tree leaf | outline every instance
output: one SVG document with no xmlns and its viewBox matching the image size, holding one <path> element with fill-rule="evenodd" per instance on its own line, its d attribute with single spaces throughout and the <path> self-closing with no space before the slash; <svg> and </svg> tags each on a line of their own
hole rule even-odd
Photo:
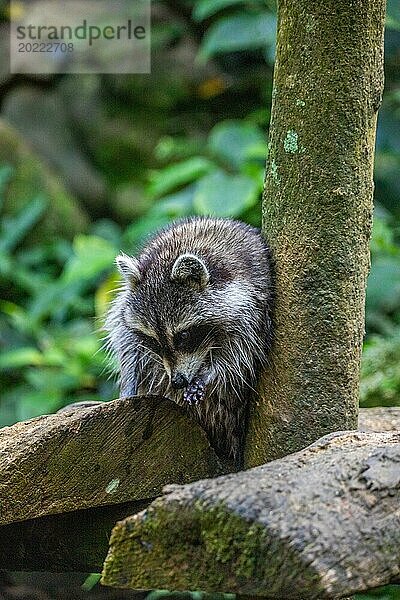
<svg viewBox="0 0 400 600">
<path fill-rule="evenodd" d="M 14 249 L 17 245 L 33 227 L 44 213 L 48 203 L 43 195 L 38 195 L 22 209 L 16 217 L 10 218 L 4 221 L 0 236 L 0 251 L 5 252 L 5 251 L 9 252 Z"/>
<path fill-rule="evenodd" d="M 34 347 L 25 347 L 11 350 L 4 352 L 0 355 L 0 369 L 18 368 L 33 365 L 39 365 L 43 364 L 43 358 L 41 353 Z"/>
<path fill-rule="evenodd" d="M 226 8 L 240 4 L 245 4 L 245 0 L 197 0 L 197 1 L 193 10 L 193 16 L 194 20 L 200 21 L 205 19 Z M 262 6 L 265 6 L 263 1 L 258 3 Z"/>
<path fill-rule="evenodd" d="M 210 151 L 228 162 L 234 167 L 239 169 L 242 164 L 250 160 L 255 150 L 263 147 L 263 159 L 265 159 L 267 148 L 266 140 L 258 127 L 250 124 L 237 121 L 225 121 L 216 125 L 212 130 L 208 140 L 208 144 Z"/>
<path fill-rule="evenodd" d="M 380 257 L 373 261 L 370 274 L 368 278 L 366 301 L 366 305 L 367 317 L 371 317 L 374 312 L 379 312 L 390 313 L 400 308 L 400 262 L 397 255 Z"/>
<path fill-rule="evenodd" d="M 153 172 L 149 188 L 149 194 L 153 197 L 159 197 L 177 189 L 179 187 L 195 180 L 211 170 L 214 166 L 212 162 L 205 158 L 200 156 L 196 156 L 175 164 L 169 166 L 159 171 Z"/>
<path fill-rule="evenodd" d="M 194 185 L 186 187 L 180 191 L 164 197 L 156 202 L 149 213 L 156 215 L 165 215 L 170 219 L 174 219 L 190 215 L 192 211 L 192 205 L 194 189 Z"/>
<path fill-rule="evenodd" d="M 93 279 L 99 275 L 103 270 L 111 268 L 114 262 L 115 256 L 118 250 L 113 244 L 103 238 L 96 236 L 92 236 L 78 235 L 74 240 L 73 246 L 74 248 L 74 256 L 67 264 L 61 278 L 63 283 L 70 283 Z"/>
<path fill-rule="evenodd" d="M 252 178 L 241 175 L 237 175 L 231 176 L 220 170 L 214 172 L 203 177 L 198 184 L 194 197 L 194 207 L 197 213 L 201 215 L 211 215 L 221 217 L 233 217 L 237 216 L 257 202 L 260 190 L 260 186 L 258 182 Z"/>
<path fill-rule="evenodd" d="M 268 13 L 260 14 L 238 14 L 219 19 L 216 23 L 211 26 L 208 31 L 203 40 L 199 56 L 200 61 L 205 61 L 216 54 L 241 50 L 245 50 L 261 48 L 265 48 L 270 44 L 274 43 L 276 28 L 276 17 Z"/>
<path fill-rule="evenodd" d="M 400 31 L 400 5 L 398 0 L 387 0 L 386 22 L 386 26 L 388 29 L 392 29 Z"/>
<path fill-rule="evenodd" d="M 9 165 L 5 164 L 1 166 L 0 171 L 0 208 L 2 207 L 4 196 L 5 189 L 10 179 L 13 172 L 13 168 Z"/>
</svg>

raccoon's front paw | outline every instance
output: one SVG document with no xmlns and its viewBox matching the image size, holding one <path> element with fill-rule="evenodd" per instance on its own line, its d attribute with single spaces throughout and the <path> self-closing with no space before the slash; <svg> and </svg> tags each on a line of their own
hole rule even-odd
<svg viewBox="0 0 400 600">
<path fill-rule="evenodd" d="M 183 397 L 185 402 L 187 402 L 191 405 L 197 405 L 204 398 L 205 392 L 205 385 L 204 380 L 199 378 L 195 378 L 188 386 L 184 391 Z"/>
</svg>

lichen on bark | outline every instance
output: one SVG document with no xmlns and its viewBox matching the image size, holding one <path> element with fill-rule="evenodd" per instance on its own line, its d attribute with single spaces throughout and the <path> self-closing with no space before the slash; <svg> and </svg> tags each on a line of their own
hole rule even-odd
<svg viewBox="0 0 400 600">
<path fill-rule="evenodd" d="M 270 363 L 262 382 L 259 401 L 251 416 L 246 451 L 246 466 L 254 466 L 297 450 L 330 431 L 357 428 L 359 368 L 364 328 L 364 304 L 366 280 L 369 268 L 369 241 L 372 221 L 373 165 L 376 118 L 383 87 L 383 36 L 385 9 L 385 0 L 360 0 L 350 3 L 346 0 L 280 0 L 278 10 L 278 34 L 269 148 L 263 205 L 263 230 L 272 250 L 276 274 L 275 340 Z"/>
</svg>

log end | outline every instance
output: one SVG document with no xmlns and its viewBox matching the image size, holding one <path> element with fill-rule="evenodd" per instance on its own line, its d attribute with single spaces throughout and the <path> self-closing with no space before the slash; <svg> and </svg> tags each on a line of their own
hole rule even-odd
<svg viewBox="0 0 400 600">
<path fill-rule="evenodd" d="M 259 564 L 258 557 L 263 555 L 263 546 L 266 542 L 263 527 L 229 513 L 223 505 L 208 510 L 200 501 L 185 511 L 177 497 L 176 504 L 170 499 L 166 508 L 162 501 L 157 501 L 144 511 L 117 523 L 111 536 L 109 552 L 104 565 L 101 583 L 108 586 L 133 589 L 165 589 L 180 591 L 200 589 L 205 592 L 258 593 L 264 595 L 268 566 Z"/>
</svg>

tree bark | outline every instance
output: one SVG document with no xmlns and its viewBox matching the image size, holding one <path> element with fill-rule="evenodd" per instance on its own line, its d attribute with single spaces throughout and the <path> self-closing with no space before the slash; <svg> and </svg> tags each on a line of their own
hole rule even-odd
<svg viewBox="0 0 400 600">
<path fill-rule="evenodd" d="M 181 486 L 167 486 L 165 496 L 156 500 L 148 509 L 117 524 L 113 531 L 110 549 L 103 571 L 103 583 L 120 588 L 222 591 L 270 598 L 307 599 L 340 598 L 364 590 L 398 581 L 400 574 L 400 433 L 368 433 L 351 431 L 328 435 L 303 451 L 250 470 Z"/>
<path fill-rule="evenodd" d="M 272 250 L 276 274 L 275 338 L 270 363 L 261 386 L 261 399 L 251 416 L 246 451 L 246 466 L 253 466 L 295 451 L 331 431 L 355 428 L 357 423 L 359 368 L 364 326 L 364 296 L 369 264 L 368 246 L 371 228 L 373 184 L 372 180 L 376 118 L 383 87 L 383 37 L 385 10 L 385 0 L 279 0 L 277 55 L 275 68 L 269 151 L 263 205 L 263 230 Z"/>
</svg>

